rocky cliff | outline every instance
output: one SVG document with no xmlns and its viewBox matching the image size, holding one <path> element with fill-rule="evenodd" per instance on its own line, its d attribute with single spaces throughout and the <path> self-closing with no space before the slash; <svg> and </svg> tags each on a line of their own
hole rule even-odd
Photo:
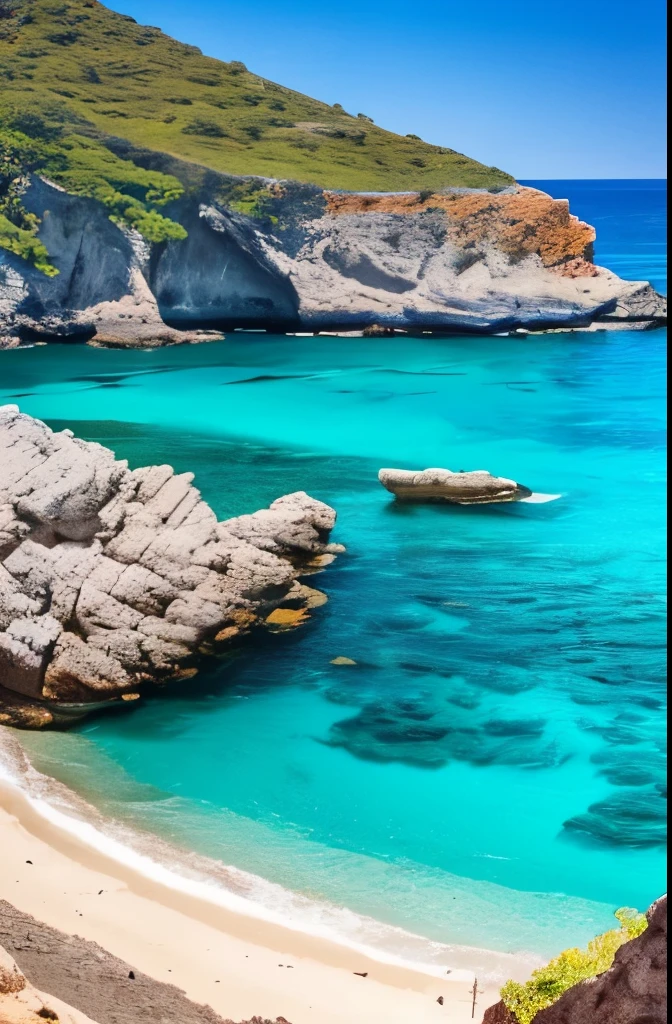
<svg viewBox="0 0 672 1024">
<path fill-rule="evenodd" d="M 255 628 L 278 630 L 298 625 L 327 598 L 299 581 L 300 575 L 324 567 L 341 548 L 327 542 L 336 517 L 332 509 L 302 492 L 279 498 L 266 510 L 220 522 L 192 484 L 192 473 L 177 474 L 167 465 L 131 470 L 107 448 L 77 439 L 68 431 L 57 433 L 10 405 L 0 410 L 0 723 L 38 727 L 79 715 L 88 708 L 120 699 L 135 699 L 142 684 L 192 678 L 204 658 L 222 653 Z"/>
<path fill-rule="evenodd" d="M 113 223 L 97 200 L 71 195 L 35 176 L 23 200 L 27 210 L 41 219 L 40 236 L 60 273 L 49 278 L 17 256 L 0 250 L 0 347 L 43 338 L 77 338 L 105 345 L 149 346 L 204 339 L 203 331 L 255 326 L 280 331 L 360 330 L 375 324 L 389 329 L 491 332 L 561 328 L 651 327 L 665 321 L 666 303 L 647 283 L 626 282 L 592 262 L 593 229 L 571 215 L 567 203 L 535 190 L 514 185 L 493 191 L 466 189 L 399 195 L 328 192 L 311 185 L 255 179 L 233 179 L 211 173 L 165 212 L 187 230 L 187 238 L 150 244 L 137 234 Z"/>
<path fill-rule="evenodd" d="M 0 945 L 0 1023 L 5 1024 L 38 1024 L 45 1020 L 55 1021 L 59 1024 L 96 1024 L 92 1019 L 58 999 L 43 994 L 30 984 L 11 956 Z"/>
<path fill-rule="evenodd" d="M 667 896 L 654 902 L 647 913 L 648 926 L 642 934 L 621 946 L 610 969 L 594 978 L 582 982 L 569 989 L 551 1006 L 536 1014 L 533 1024 L 667 1024 Z M 486 1011 L 482 1024 L 517 1024 L 515 1016 L 500 1002 Z"/>
</svg>

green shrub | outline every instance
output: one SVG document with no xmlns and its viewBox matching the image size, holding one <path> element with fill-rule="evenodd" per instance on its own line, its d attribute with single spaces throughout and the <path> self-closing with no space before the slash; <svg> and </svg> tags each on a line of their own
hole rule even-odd
<svg viewBox="0 0 672 1024">
<path fill-rule="evenodd" d="M 25 210 L 21 201 L 32 171 L 41 171 L 71 194 L 94 198 L 104 205 L 111 220 L 119 224 L 134 227 L 150 242 L 159 242 L 186 237 L 186 229 L 161 213 L 160 208 L 183 195 L 183 187 L 177 179 L 161 172 L 146 170 L 116 156 L 95 140 L 72 134 L 55 143 L 37 139 L 3 126 L 0 118 L 0 213 L 3 217 L 0 246 L 29 261 L 44 273 L 53 274 L 58 271 L 49 263 L 47 250 L 36 237 L 40 220 Z M 33 125 L 29 113 L 18 117 L 10 114 L 11 123 Z M 41 129 L 42 119 L 35 115 L 37 128 Z"/>
<path fill-rule="evenodd" d="M 0 211 L 0 247 L 24 259 L 47 276 L 56 276 L 59 272 L 50 261 L 48 252 L 43 243 L 38 240 L 33 231 L 21 229 L 14 224 Z"/>
<path fill-rule="evenodd" d="M 77 42 L 80 37 L 80 33 L 75 30 L 70 30 L 64 32 L 48 34 L 46 37 L 48 41 L 59 45 L 66 46 L 72 45 Z"/>
<path fill-rule="evenodd" d="M 630 908 L 621 908 L 614 914 L 622 927 L 605 932 L 593 939 L 585 950 L 574 948 L 566 950 L 547 964 L 533 972 L 531 980 L 524 984 L 508 981 L 501 991 L 502 999 L 507 1008 L 515 1017 L 519 1024 L 531 1024 L 537 1013 L 555 1003 L 566 990 L 580 982 L 605 972 L 612 965 L 617 949 L 627 941 L 638 936 L 645 930 L 647 923 L 645 916 Z"/>
<path fill-rule="evenodd" d="M 222 85 L 221 80 L 218 76 L 204 75 L 186 75 L 186 80 L 196 84 L 204 85 L 210 87 L 217 87 Z"/>
<path fill-rule="evenodd" d="M 203 119 L 196 119 L 181 129 L 182 133 L 214 138 L 223 138 L 227 137 L 227 133 L 220 125 L 215 122 Z"/>
</svg>

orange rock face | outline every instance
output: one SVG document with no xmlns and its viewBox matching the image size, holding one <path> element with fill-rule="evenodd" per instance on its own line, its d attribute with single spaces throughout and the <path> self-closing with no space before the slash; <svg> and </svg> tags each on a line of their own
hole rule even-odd
<svg viewBox="0 0 672 1024">
<path fill-rule="evenodd" d="M 494 245 L 516 262 L 532 254 L 538 254 L 544 266 L 562 268 L 572 263 L 570 276 L 591 276 L 585 267 L 592 267 L 592 246 L 595 239 L 595 229 L 570 213 L 568 201 L 553 199 L 543 192 L 520 186 L 514 194 L 470 193 L 387 195 L 340 194 L 325 192 L 328 213 L 335 215 L 362 213 L 377 213 L 410 215 L 438 209 L 445 211 L 447 219 L 447 237 L 462 249 L 477 251 L 480 246 Z"/>
</svg>

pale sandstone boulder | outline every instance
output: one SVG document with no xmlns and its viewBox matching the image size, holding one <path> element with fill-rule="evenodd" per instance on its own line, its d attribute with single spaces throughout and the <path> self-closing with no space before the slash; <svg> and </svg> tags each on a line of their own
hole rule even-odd
<svg viewBox="0 0 672 1024">
<path fill-rule="evenodd" d="M 382 485 L 399 499 L 417 501 L 441 501 L 456 504 L 478 504 L 516 501 L 530 496 L 531 492 L 526 488 L 507 478 L 496 477 L 485 471 L 458 472 L 437 468 L 415 471 L 385 468 L 380 470 L 378 476 Z"/>
<path fill-rule="evenodd" d="M 170 466 L 145 467 L 132 472 L 105 447 L 76 439 L 69 430 L 57 433 L 11 406 L 0 407 L 0 686 L 33 702 L 25 722 L 42 724 L 41 701 L 57 717 L 66 711 L 57 704 L 91 703 L 132 695 L 140 684 L 192 677 L 203 655 L 216 654 L 255 626 L 277 627 L 273 614 L 285 609 L 296 624 L 308 617 L 307 609 L 319 607 L 318 592 L 297 583 L 302 571 L 315 571 L 319 559 L 331 560 L 341 547 L 327 542 L 335 521 L 335 511 L 301 491 L 278 499 L 267 509 L 220 523 L 194 486 L 192 473 L 175 474 Z M 18 721 L 15 699 L 5 701 L 3 721 Z"/>
</svg>

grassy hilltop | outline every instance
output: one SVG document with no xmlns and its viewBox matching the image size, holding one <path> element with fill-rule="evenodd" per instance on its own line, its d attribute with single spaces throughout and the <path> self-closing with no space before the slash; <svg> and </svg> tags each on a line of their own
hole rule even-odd
<svg viewBox="0 0 672 1024">
<path fill-rule="evenodd" d="M 133 225 L 151 241 L 180 237 L 181 228 L 163 215 L 162 207 L 181 195 L 188 181 L 173 158 L 226 174 L 298 180 L 334 189 L 374 191 L 435 190 L 452 185 L 495 189 L 512 181 L 510 176 L 447 148 L 431 145 L 414 136 L 399 136 L 378 127 L 364 114 L 350 114 L 261 78 L 236 61 L 227 63 L 203 56 L 199 50 L 104 7 L 98 0 L 0 0 L 0 245 L 28 258 L 48 272 L 48 258 L 35 237 L 38 225 L 21 206 L 27 172 L 38 170 L 70 192 L 97 198 L 108 207 L 111 218 Z M 134 163 L 134 146 L 168 156 L 153 164 L 169 174 Z"/>
</svg>

